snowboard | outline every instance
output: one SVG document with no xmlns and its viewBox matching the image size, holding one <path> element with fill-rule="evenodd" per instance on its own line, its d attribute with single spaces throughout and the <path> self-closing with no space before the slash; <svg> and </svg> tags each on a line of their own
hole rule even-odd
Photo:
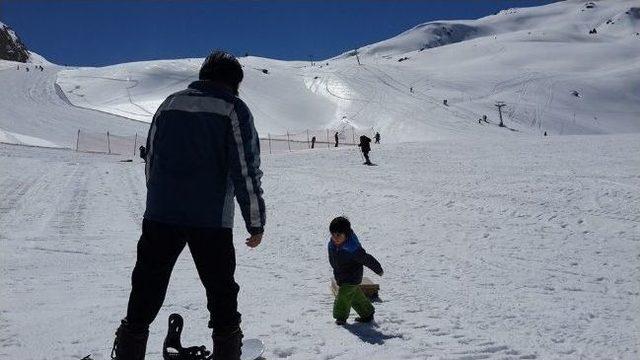
<svg viewBox="0 0 640 360">
<path fill-rule="evenodd" d="M 243 345 L 242 349 L 241 360 L 256 360 L 260 359 L 264 352 L 265 347 L 263 341 L 255 338 L 250 338 L 252 339 L 247 339 L 243 341 Z M 86 356 L 80 360 L 93 360 L 90 354 Z M 100 360 L 100 357 L 96 358 Z"/>
<path fill-rule="evenodd" d="M 162 356 L 164 360 L 209 360 L 211 353 L 205 346 L 199 346 L 183 347 L 181 341 L 181 334 L 184 327 L 184 320 L 180 314 L 174 313 L 169 316 L 168 323 L 168 331 L 163 344 Z M 264 344 L 261 340 L 253 338 L 243 339 L 242 348 L 241 360 L 256 360 L 260 358 L 264 351 Z M 80 360 L 93 360 L 93 358 L 89 355 Z"/>
<path fill-rule="evenodd" d="M 254 338 L 243 340 L 242 352 L 241 356 L 241 360 L 255 360 L 260 358 L 263 354 L 265 349 L 264 344 L 261 340 Z"/>
<path fill-rule="evenodd" d="M 264 351 L 264 343 L 260 339 L 253 338 L 243 340 L 241 360 L 257 360 L 263 355 Z M 167 359 L 167 357 L 164 358 Z"/>
<path fill-rule="evenodd" d="M 184 320 L 180 314 L 174 313 L 169 316 L 168 323 L 168 331 L 163 346 L 163 360 L 203 359 L 208 359 L 210 352 L 203 346 L 183 347 L 180 340 L 182 331 L 184 327 Z M 262 341 L 258 339 L 243 339 L 242 348 L 241 360 L 254 360 L 259 358 L 264 352 L 264 345 Z"/>
</svg>

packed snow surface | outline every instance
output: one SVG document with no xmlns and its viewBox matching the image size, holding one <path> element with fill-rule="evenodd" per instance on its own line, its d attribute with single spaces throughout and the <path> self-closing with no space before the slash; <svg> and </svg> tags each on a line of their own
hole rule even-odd
<svg viewBox="0 0 640 360">
<path fill-rule="evenodd" d="M 264 243 L 257 249 L 246 248 L 240 213 L 236 214 L 237 279 L 241 287 L 239 298 L 245 335 L 266 341 L 265 359 L 640 359 L 640 64 L 639 3 L 633 0 L 588 1 L 567 1 L 529 9 L 509 9 L 483 19 L 424 23 L 395 37 L 360 49 L 357 60 L 353 51 L 312 64 L 243 56 L 245 78 L 239 95 L 252 109 L 260 135 L 350 126 L 381 131 L 383 144 L 373 146 L 371 157 L 378 166 L 365 168 L 356 147 L 325 148 L 270 155 L 263 150 L 264 186 L 268 217 Z M 66 68 L 42 61 L 43 71 L 33 65 L 0 60 L 0 359 L 79 359 L 90 353 L 97 359 L 108 359 L 114 332 L 125 313 L 146 195 L 143 163 L 135 157 L 71 151 L 75 146 L 105 153 L 105 139 L 113 146 L 146 134 L 152 114 L 169 93 L 183 89 L 196 78 L 202 58 L 121 64 L 100 68 Z M 336 326 L 332 318 L 331 270 L 326 255 L 329 221 L 337 215 L 348 215 L 365 248 L 381 261 L 385 275 L 365 274 L 381 286 L 375 324 Z M 184 344 L 210 346 L 205 295 L 187 251 L 176 264 L 165 303 L 151 330 L 147 358 L 160 358 L 168 314 L 179 311 L 186 320 Z M 504 101 L 503 115 L 507 128 L 499 128 L 495 102 Z M 486 113 L 489 122 L 477 122 Z"/>
<path fill-rule="evenodd" d="M 266 343 L 266 359 L 423 359 L 427 358 L 488 359 L 637 359 L 640 304 L 640 156 L 640 135 L 606 135 L 544 138 L 515 137 L 468 141 L 464 147 L 449 141 L 374 146 L 372 156 L 378 167 L 363 167 L 356 149 L 319 150 L 264 157 L 264 187 L 269 217 L 263 244 L 252 250 L 244 245 L 243 223 L 236 222 L 237 279 L 241 287 L 239 302 L 245 336 L 262 338 Z M 106 360 L 115 330 L 125 313 L 145 198 L 144 167 L 140 160 L 123 164 L 120 157 L 1 145 L 0 151 L 0 175 L 2 205 L 0 209 L 1 283 L 3 290 L 0 355 L 8 359 L 78 359 L 90 353 Z M 366 274 L 381 285 L 375 325 L 334 325 L 331 313 L 333 297 L 329 288 L 331 272 L 327 257 L 328 223 L 334 216 L 348 215 L 366 250 L 378 258 L 386 271 L 382 279 L 370 273 Z M 210 344 L 205 297 L 189 253 L 184 251 L 174 271 L 165 303 L 151 331 L 147 358 L 159 358 L 169 313 L 180 312 L 186 319 L 185 344 Z"/>
</svg>

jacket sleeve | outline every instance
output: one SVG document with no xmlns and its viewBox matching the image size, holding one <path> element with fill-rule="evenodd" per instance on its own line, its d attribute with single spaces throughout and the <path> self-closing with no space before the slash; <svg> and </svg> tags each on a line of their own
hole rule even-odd
<svg viewBox="0 0 640 360">
<path fill-rule="evenodd" d="M 255 129 L 252 115 L 248 108 L 241 100 L 237 99 L 229 116 L 231 121 L 231 130 L 229 136 L 229 155 L 230 173 L 234 186 L 235 195 L 243 216 L 248 232 L 253 235 L 263 233 L 266 221 L 265 205 L 262 194 L 261 179 L 263 174 L 260 168 L 260 148 L 258 135 Z"/>
<path fill-rule="evenodd" d="M 381 275 L 383 272 L 381 265 L 373 256 L 367 253 L 364 249 L 360 247 L 354 254 L 354 258 L 356 261 L 372 270 L 375 274 Z"/>
<path fill-rule="evenodd" d="M 154 145 L 157 138 L 158 127 L 159 123 L 158 119 L 161 113 L 166 107 L 167 103 L 170 101 L 171 97 L 170 95 L 158 108 L 155 113 L 150 126 L 146 141 L 146 145 L 145 150 L 146 152 L 144 160 L 145 160 L 145 172 L 146 182 L 148 185 L 151 174 L 151 169 L 153 165 Z"/>
</svg>

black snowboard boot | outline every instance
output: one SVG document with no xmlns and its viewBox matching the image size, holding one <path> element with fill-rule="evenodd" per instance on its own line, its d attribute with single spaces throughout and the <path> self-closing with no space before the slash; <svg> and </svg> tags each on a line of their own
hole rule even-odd
<svg viewBox="0 0 640 360">
<path fill-rule="evenodd" d="M 213 353 L 212 360 L 240 360 L 242 344 L 243 334 L 239 326 L 235 326 L 235 327 L 217 330 L 219 331 L 214 330 L 212 334 L 213 344 Z"/>
<path fill-rule="evenodd" d="M 121 324 L 117 330 L 111 354 L 111 359 L 118 360 L 144 360 L 145 356 L 147 341 L 149 333 L 148 327 L 134 326 L 127 322 L 126 318 L 121 321 Z"/>
</svg>

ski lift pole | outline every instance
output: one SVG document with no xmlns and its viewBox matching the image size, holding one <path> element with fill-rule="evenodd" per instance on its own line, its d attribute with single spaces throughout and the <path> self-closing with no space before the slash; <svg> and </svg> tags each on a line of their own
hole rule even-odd
<svg viewBox="0 0 640 360">
<path fill-rule="evenodd" d="M 507 105 L 503 102 L 499 101 L 500 102 L 496 102 L 495 106 L 497 107 L 499 112 L 499 116 L 500 122 L 499 127 L 505 127 L 502 116 L 502 110 L 501 112 L 502 107 L 506 106 Z"/>
<path fill-rule="evenodd" d="M 307 128 L 306 132 L 307 136 L 307 144 L 309 150 L 310 147 L 310 140 L 309 135 L 309 131 Z"/>
<path fill-rule="evenodd" d="M 287 142 L 289 151 L 291 152 L 290 142 L 289 133 L 287 129 Z"/>
<path fill-rule="evenodd" d="M 107 140 L 108 150 L 108 154 L 111 154 L 110 139 L 110 135 L 108 130 L 107 132 Z"/>
<path fill-rule="evenodd" d="M 78 129 L 77 134 L 76 147 L 75 151 L 76 149 L 76 153 L 78 151 L 79 147 L 79 143 L 80 129 Z"/>
</svg>

